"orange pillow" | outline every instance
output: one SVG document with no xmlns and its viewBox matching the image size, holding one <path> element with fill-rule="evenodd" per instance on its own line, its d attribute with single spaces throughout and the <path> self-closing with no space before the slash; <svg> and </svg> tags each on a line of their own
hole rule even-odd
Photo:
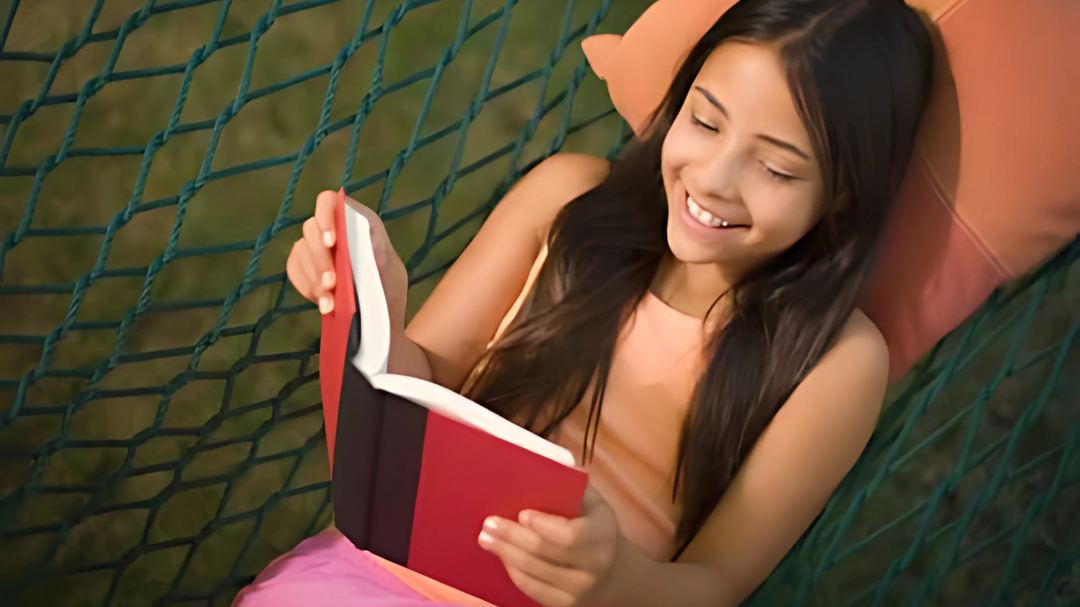
<svg viewBox="0 0 1080 607">
<path fill-rule="evenodd" d="M 1080 95 L 1080 34 L 1080 3 L 1075 0 L 908 0 L 933 22 L 938 35 L 935 82 L 906 178 L 885 231 L 880 260 L 863 293 L 861 307 L 880 328 L 890 347 L 892 380 L 899 378 L 935 343 L 969 316 L 998 285 L 1027 272 L 1080 234 L 1080 112 L 1073 106 Z M 606 82 L 615 108 L 639 134 L 660 102 L 684 57 L 735 0 L 658 0 L 622 35 L 597 35 L 581 44 L 595 73 Z"/>
</svg>

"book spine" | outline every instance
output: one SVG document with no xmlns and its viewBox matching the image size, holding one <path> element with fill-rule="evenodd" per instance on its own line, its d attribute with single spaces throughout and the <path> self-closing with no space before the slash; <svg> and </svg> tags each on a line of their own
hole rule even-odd
<svg viewBox="0 0 1080 607">
<path fill-rule="evenodd" d="M 372 520 L 377 522 L 370 530 L 370 550 L 382 557 L 403 566 L 408 566 L 410 546 L 424 447 L 428 411 L 423 407 L 390 393 L 382 393 L 383 412 L 378 459 L 376 466 Z"/>
<path fill-rule="evenodd" d="M 355 546 L 407 567 L 426 431 L 427 409 L 393 394 L 375 388 L 351 362 L 360 345 L 359 324 L 355 314 L 347 343 L 337 414 L 331 490 L 336 526 Z"/>
<path fill-rule="evenodd" d="M 366 549 L 370 545 L 377 471 L 385 394 L 377 391 L 351 363 L 346 361 L 342 380 L 341 397 L 338 407 L 331 490 L 336 526 L 357 547 Z"/>
</svg>

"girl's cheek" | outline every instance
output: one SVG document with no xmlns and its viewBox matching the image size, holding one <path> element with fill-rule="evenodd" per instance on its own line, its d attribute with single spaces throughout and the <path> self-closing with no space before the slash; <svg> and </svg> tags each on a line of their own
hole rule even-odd
<svg viewBox="0 0 1080 607">
<path fill-rule="evenodd" d="M 662 166 L 676 168 L 689 162 L 695 155 L 695 143 L 691 133 L 687 132 L 686 121 L 680 117 L 670 129 L 662 147 L 661 158 Z"/>
<path fill-rule="evenodd" d="M 780 251 L 785 250 L 794 244 L 812 228 L 815 222 L 815 213 L 810 202 L 795 196 L 779 196 L 774 191 L 770 204 L 757 204 L 763 199 L 759 195 L 754 201 L 747 204 L 756 227 L 764 240 L 768 242 L 768 248 Z"/>
</svg>

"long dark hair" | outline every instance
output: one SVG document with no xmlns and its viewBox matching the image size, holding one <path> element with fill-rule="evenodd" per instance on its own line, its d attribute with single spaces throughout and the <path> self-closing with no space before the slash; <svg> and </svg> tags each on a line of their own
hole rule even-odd
<svg viewBox="0 0 1080 607">
<path fill-rule="evenodd" d="M 490 348 L 465 390 L 472 398 L 546 436 L 587 398 L 590 409 L 584 457 L 591 453 L 619 331 L 646 294 L 669 247 L 666 237 L 667 203 L 660 175 L 661 145 L 705 60 L 727 38 L 778 43 L 789 84 L 823 172 L 826 201 L 825 217 L 790 249 L 742 278 L 724 297 L 730 298 L 730 318 L 709 337 L 707 369 L 699 380 L 683 430 L 676 466 L 674 500 L 681 497 L 682 513 L 676 536 L 684 548 L 709 516 L 767 424 L 833 342 L 855 308 L 860 288 L 872 265 L 875 248 L 891 200 L 901 184 L 931 80 L 932 42 L 919 16 L 901 0 L 742 0 L 725 13 L 684 60 L 645 140 L 631 142 L 600 185 L 563 207 L 550 232 L 548 256 L 525 303 L 503 337 Z"/>
</svg>

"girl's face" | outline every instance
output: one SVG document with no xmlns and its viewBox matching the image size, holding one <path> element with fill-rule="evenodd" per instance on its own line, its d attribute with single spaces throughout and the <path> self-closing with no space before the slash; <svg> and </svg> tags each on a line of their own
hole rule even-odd
<svg viewBox="0 0 1080 607">
<path fill-rule="evenodd" d="M 794 244 L 812 228 L 823 214 L 823 180 L 808 135 L 796 107 L 776 50 L 772 46 L 725 41 L 710 55 L 697 77 L 664 142 L 662 152 L 662 176 L 669 206 L 667 238 L 674 256 L 684 263 L 713 264 L 746 269 L 773 258 Z"/>
</svg>

